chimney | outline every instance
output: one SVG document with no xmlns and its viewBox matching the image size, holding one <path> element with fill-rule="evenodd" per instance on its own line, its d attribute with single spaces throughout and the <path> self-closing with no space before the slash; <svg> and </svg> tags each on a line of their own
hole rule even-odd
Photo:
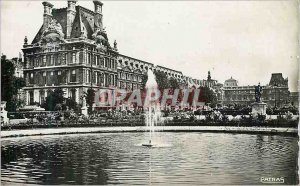
<svg viewBox="0 0 300 186">
<path fill-rule="evenodd" d="M 66 37 L 69 38 L 70 38 L 72 27 L 75 17 L 76 13 L 76 2 L 78 1 L 74 0 L 71 0 L 73 1 L 68 1 L 67 16 L 67 32 Z"/>
<path fill-rule="evenodd" d="M 99 28 L 101 29 L 103 28 L 102 19 L 103 15 L 102 14 L 102 9 L 103 3 L 97 0 L 95 0 L 93 1 L 94 5 L 95 11 L 94 10 L 95 14 L 94 18 L 95 24 L 95 29 Z"/>
<path fill-rule="evenodd" d="M 43 22 L 43 27 L 46 28 L 49 24 L 52 18 L 52 9 L 53 5 L 50 3 L 45 1 L 45 2 L 42 3 L 44 7 Z"/>
</svg>

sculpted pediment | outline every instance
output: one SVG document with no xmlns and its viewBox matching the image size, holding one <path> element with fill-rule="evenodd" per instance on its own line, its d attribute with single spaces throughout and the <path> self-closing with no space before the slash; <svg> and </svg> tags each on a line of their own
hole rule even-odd
<svg viewBox="0 0 300 186">
<path fill-rule="evenodd" d="M 135 73 L 139 73 L 142 74 L 142 71 L 140 69 L 136 69 L 135 72 Z"/>
<path fill-rule="evenodd" d="M 126 66 L 121 70 L 131 72 L 131 69 L 127 66 Z"/>
<path fill-rule="evenodd" d="M 41 33 L 41 38 L 39 42 L 42 45 L 46 45 L 50 44 L 52 45 L 56 43 L 60 44 L 58 43 L 64 42 L 64 35 L 62 30 L 62 26 L 54 19 L 52 19 L 50 23 L 48 25 L 44 30 L 42 34 Z"/>
<path fill-rule="evenodd" d="M 93 34 L 92 35 L 93 40 L 94 40 L 96 45 L 98 46 L 96 47 L 105 51 L 108 48 L 106 47 L 110 47 L 109 44 L 107 37 L 107 35 L 105 29 L 103 29 L 97 28 Z"/>
</svg>

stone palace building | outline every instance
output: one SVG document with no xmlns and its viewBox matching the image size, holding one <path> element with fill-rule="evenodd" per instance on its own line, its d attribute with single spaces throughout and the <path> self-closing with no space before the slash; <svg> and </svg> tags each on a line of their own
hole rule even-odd
<svg viewBox="0 0 300 186">
<path fill-rule="evenodd" d="M 65 96 L 74 99 L 77 103 L 81 102 L 81 98 L 88 88 L 99 89 L 112 89 L 121 88 L 131 90 L 137 88 L 141 88 L 143 76 L 150 70 L 157 70 L 165 73 L 169 78 L 172 77 L 178 80 L 183 85 L 187 85 L 187 77 L 182 74 L 182 72 L 174 70 L 161 66 L 155 66 L 151 63 L 130 57 L 119 53 L 116 40 L 111 47 L 108 36 L 103 26 L 102 2 L 98 1 L 93 1 L 94 5 L 94 12 L 76 4 L 76 1 L 67 1 L 67 8 L 55 9 L 51 3 L 47 2 L 42 3 L 44 9 L 43 20 L 43 24 L 30 45 L 26 36 L 22 50 L 24 55 L 24 77 L 26 81 L 26 86 L 24 89 L 26 96 L 26 104 L 30 105 L 43 102 L 47 96 L 48 91 L 52 91 L 56 88 L 62 88 L 65 93 Z"/>
<path fill-rule="evenodd" d="M 219 104 L 224 105 L 236 104 L 245 105 L 250 105 L 254 100 L 254 90 L 255 86 L 239 86 L 237 81 L 232 78 L 225 81 L 224 85 L 211 78 L 210 71 L 206 79 L 200 80 L 185 75 L 180 71 L 175 70 L 159 65 L 155 66 L 151 63 L 122 54 L 118 50 L 116 41 L 110 44 L 108 35 L 105 30 L 103 24 L 103 16 L 102 11 L 103 3 L 97 0 L 93 1 L 94 5 L 94 11 L 90 10 L 76 4 L 78 1 L 67 1 L 67 8 L 54 9 L 52 3 L 46 2 L 42 3 L 44 10 L 43 23 L 30 45 L 26 36 L 24 40 L 23 50 L 23 71 L 26 85 L 23 89 L 27 105 L 31 105 L 44 102 L 48 92 L 60 87 L 65 93 L 65 97 L 73 98 L 77 103 L 81 103 L 83 95 L 90 87 L 95 90 L 102 89 L 109 89 L 113 90 L 118 88 L 130 90 L 142 88 L 142 81 L 148 70 L 156 71 L 165 73 L 167 77 L 176 79 L 182 88 L 197 88 L 205 86 L 213 89 L 217 96 Z M 288 80 L 283 78 L 281 74 L 272 74 L 270 84 L 263 86 L 263 92 L 262 99 L 269 105 L 278 107 L 283 105 L 291 99 L 296 106 L 297 93 L 292 93 L 293 97 L 289 97 L 288 84 Z"/>
<path fill-rule="evenodd" d="M 281 107 L 289 103 L 290 103 L 290 94 L 288 86 L 288 78 L 283 79 L 282 73 L 273 73 L 270 80 L 269 84 L 262 86 L 262 101 L 268 104 L 267 105 L 272 107 L 276 106 L 277 107 Z M 230 105 L 237 104 L 241 105 L 250 106 L 255 100 L 255 85 L 249 86 L 239 86 L 238 81 L 232 78 L 226 80 L 223 87 L 224 95 L 222 102 L 223 105 Z"/>
</svg>

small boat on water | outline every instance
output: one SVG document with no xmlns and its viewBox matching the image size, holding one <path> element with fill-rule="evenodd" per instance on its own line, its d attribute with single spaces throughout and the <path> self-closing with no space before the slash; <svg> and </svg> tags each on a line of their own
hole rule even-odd
<svg viewBox="0 0 300 186">
<path fill-rule="evenodd" d="M 149 140 L 149 143 L 142 144 L 142 146 L 148 147 L 152 147 L 153 145 L 152 143 L 151 145 L 151 140 Z"/>
</svg>

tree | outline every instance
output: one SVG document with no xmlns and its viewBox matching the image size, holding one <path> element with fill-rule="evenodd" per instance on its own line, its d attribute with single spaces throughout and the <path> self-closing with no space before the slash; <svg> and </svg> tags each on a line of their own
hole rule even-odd
<svg viewBox="0 0 300 186">
<path fill-rule="evenodd" d="M 146 85 L 147 79 L 148 81 L 148 75 L 146 74 L 147 75 L 143 75 L 142 78 L 142 89 L 144 89 Z"/>
<path fill-rule="evenodd" d="M 65 102 L 65 106 L 69 108 L 70 109 L 74 110 L 75 111 L 79 111 L 79 106 L 74 99 L 70 98 L 66 98 Z"/>
<path fill-rule="evenodd" d="M 17 99 L 18 90 L 25 86 L 26 84 L 24 78 L 14 77 L 15 71 L 15 67 L 14 63 L 10 60 L 6 59 L 6 56 L 2 54 L 1 59 L 1 100 L 6 101 L 7 101 L 6 107 L 7 111 L 15 111 L 18 106 L 20 105 L 21 101 Z"/>
<path fill-rule="evenodd" d="M 205 102 L 206 105 L 210 104 L 211 107 L 215 107 L 217 103 L 217 97 L 214 91 L 208 87 L 200 87 L 200 100 L 204 102 Z"/>
<path fill-rule="evenodd" d="M 92 111 L 94 100 L 95 94 L 95 90 L 91 88 L 90 87 L 87 91 L 87 93 L 85 93 L 86 101 L 86 102 L 88 106 L 88 112 L 91 113 Z"/>
<path fill-rule="evenodd" d="M 45 104 L 42 105 L 42 107 L 49 111 L 54 111 L 55 109 L 59 109 L 59 107 L 56 107 L 56 105 L 61 104 L 61 105 L 64 104 L 65 99 L 64 97 L 64 93 L 62 89 L 60 88 L 58 88 L 53 91 L 48 91 L 48 94 L 46 98 Z"/>
<path fill-rule="evenodd" d="M 169 81 L 170 87 L 170 88 L 177 89 L 179 88 L 179 84 L 177 80 L 178 79 L 176 79 L 172 77 L 171 77 Z"/>
<path fill-rule="evenodd" d="M 159 71 L 155 71 L 154 73 L 156 80 L 159 89 L 163 89 L 170 88 L 170 83 L 167 76 L 164 72 Z"/>
</svg>

